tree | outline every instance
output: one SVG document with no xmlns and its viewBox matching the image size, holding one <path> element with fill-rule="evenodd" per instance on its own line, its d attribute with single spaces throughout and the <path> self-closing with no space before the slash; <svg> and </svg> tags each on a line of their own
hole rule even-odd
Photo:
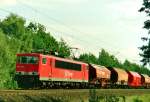
<svg viewBox="0 0 150 102">
<path fill-rule="evenodd" d="M 25 32 L 25 21 L 22 17 L 18 16 L 15 14 L 10 14 L 9 16 L 5 18 L 1 23 L 0 21 L 0 27 L 5 34 L 11 37 L 15 37 L 20 38 Z"/>
<path fill-rule="evenodd" d="M 150 34 L 149 36 L 150 32 L 150 20 L 149 19 L 144 22 L 144 27 L 143 28 L 148 30 L 148 35 L 145 37 L 140 38 L 145 42 L 146 42 L 146 44 L 140 47 L 140 50 L 143 52 L 139 54 L 141 55 L 139 56 L 143 56 L 142 57 L 141 63 L 142 62 L 144 66 L 148 64 L 150 65 Z M 150 16 L 150 4 L 149 0 L 143 0 L 143 5 L 140 9 L 139 12 L 144 12 L 148 15 L 146 16 Z"/>
<path fill-rule="evenodd" d="M 13 82 L 15 81 L 12 81 L 12 78 L 10 73 L 15 70 L 11 70 L 15 68 L 13 67 L 12 69 L 12 65 L 16 62 L 14 62 L 15 57 L 14 59 L 14 55 L 11 51 L 10 47 L 8 45 L 8 38 L 5 34 L 4 35 L 2 31 L 0 31 L 0 79 L 1 77 L 0 84 L 0 88 L 4 88 L 5 87 L 10 88 L 9 84 L 6 84 L 10 82 L 11 82 L 12 88 L 13 86 Z"/>
<path fill-rule="evenodd" d="M 122 68 L 121 64 L 115 56 L 111 55 L 103 49 L 102 49 L 100 53 L 99 52 L 99 56 L 98 61 L 100 65 L 103 65 L 109 67 L 118 67 Z"/>
<path fill-rule="evenodd" d="M 33 41 L 32 37 L 32 33 L 29 31 L 28 30 L 25 25 L 26 22 L 25 19 L 15 14 L 10 14 L 10 15 L 5 18 L 5 19 L 0 22 L 0 27 L 3 33 L 9 38 L 8 41 L 12 46 L 11 45 L 12 49 L 16 49 L 17 52 L 30 52 L 32 49 L 32 39 Z M 12 41 L 13 45 L 11 43 Z"/>
<path fill-rule="evenodd" d="M 59 58 L 60 57 L 69 57 L 71 53 L 70 47 L 68 46 L 66 42 L 65 42 L 62 38 L 60 42 L 58 42 L 58 50 L 57 50 Z"/>
<path fill-rule="evenodd" d="M 96 56 L 91 53 L 85 53 L 80 55 L 78 60 L 83 61 L 87 63 L 89 63 L 98 64 L 98 60 Z"/>
<path fill-rule="evenodd" d="M 46 32 L 46 28 L 42 25 L 38 23 L 39 24 L 35 23 L 30 23 L 28 27 L 26 28 L 29 30 L 33 33 L 33 41 L 32 46 L 33 44 L 33 49 L 36 50 L 42 49 L 50 51 L 55 51 L 58 47 L 58 43 L 54 37 L 52 36 L 51 35 L 48 31 L 48 33 Z"/>
</svg>

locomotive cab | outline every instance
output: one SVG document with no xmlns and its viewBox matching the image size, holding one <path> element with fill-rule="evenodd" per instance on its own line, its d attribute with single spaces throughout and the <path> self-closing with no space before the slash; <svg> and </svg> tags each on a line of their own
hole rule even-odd
<svg viewBox="0 0 150 102">
<path fill-rule="evenodd" d="M 23 74 L 26 75 L 24 74 L 31 75 L 37 75 L 38 73 L 39 60 L 39 56 L 35 55 L 30 55 L 32 54 L 28 55 L 17 55 L 16 70 L 16 74 Z"/>
<path fill-rule="evenodd" d="M 40 54 L 31 53 L 29 54 L 17 54 L 16 69 L 16 74 L 15 78 L 17 82 L 19 87 L 25 87 L 23 88 L 28 87 L 34 86 L 36 87 L 38 83 L 39 85 L 39 72 L 40 58 Z"/>
</svg>

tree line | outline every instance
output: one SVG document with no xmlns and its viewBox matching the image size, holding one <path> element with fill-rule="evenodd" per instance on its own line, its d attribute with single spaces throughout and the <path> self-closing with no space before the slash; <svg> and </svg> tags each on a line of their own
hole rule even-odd
<svg viewBox="0 0 150 102">
<path fill-rule="evenodd" d="M 57 56 L 67 58 L 71 56 L 71 47 L 62 39 L 58 41 L 52 36 L 50 32 L 47 32 L 45 26 L 39 23 L 29 22 L 27 23 L 25 19 L 15 14 L 10 14 L 10 15 L 0 21 L 0 88 L 16 88 L 17 86 L 16 82 L 14 80 L 15 73 L 16 55 L 18 53 L 28 53 L 33 51 L 37 51 L 40 49 L 49 50 L 47 51 L 57 52 Z M 99 57 L 96 57 L 94 54 L 88 53 L 81 54 L 76 60 L 84 61 L 84 62 L 97 64 L 114 67 L 121 68 L 138 72 L 143 73 L 150 75 L 150 71 L 146 68 L 138 65 L 127 60 L 123 63 L 119 62 L 119 61 L 115 56 L 111 55 L 103 49 L 99 53 Z"/>
</svg>

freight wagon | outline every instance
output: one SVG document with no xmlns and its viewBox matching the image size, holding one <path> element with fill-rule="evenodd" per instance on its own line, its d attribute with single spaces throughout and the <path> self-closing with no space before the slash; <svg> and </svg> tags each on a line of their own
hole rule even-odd
<svg viewBox="0 0 150 102">
<path fill-rule="evenodd" d="M 127 87 L 128 83 L 128 74 L 125 70 L 118 68 L 108 67 L 108 68 L 111 72 L 111 78 L 110 79 L 111 83 L 111 87 L 117 87 L 115 88 L 119 87 L 122 87 L 123 88 Z"/>
<path fill-rule="evenodd" d="M 109 70 L 104 66 L 97 65 L 93 64 L 89 64 L 89 84 L 92 85 L 99 87 L 107 88 L 110 83 L 110 77 L 111 73 L 110 70 Z"/>
<path fill-rule="evenodd" d="M 141 82 L 141 78 L 140 74 L 139 74 L 136 72 L 131 71 L 127 71 L 128 75 L 128 80 L 129 78 L 128 82 L 128 86 L 133 88 L 134 87 L 141 87 L 142 86 Z"/>
<path fill-rule="evenodd" d="M 141 74 L 141 83 L 144 88 L 150 88 L 150 77 L 149 76 L 145 74 Z"/>
</svg>

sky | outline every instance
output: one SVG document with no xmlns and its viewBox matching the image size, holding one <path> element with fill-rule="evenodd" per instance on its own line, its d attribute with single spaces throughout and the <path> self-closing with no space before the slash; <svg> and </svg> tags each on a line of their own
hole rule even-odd
<svg viewBox="0 0 150 102">
<path fill-rule="evenodd" d="M 25 18 L 29 22 L 38 22 L 46 26 L 48 32 L 50 32 L 57 39 L 63 38 L 70 46 L 80 48 L 76 53 L 90 52 L 98 56 L 98 54 L 102 48 L 107 49 L 105 50 L 114 55 L 121 61 L 127 59 L 132 62 L 140 64 L 141 57 L 139 55 L 140 51 L 138 48 L 144 43 L 141 41 L 141 37 L 146 35 L 147 31 L 143 29 L 143 22 L 147 19 L 145 13 L 139 13 L 138 11 L 142 5 L 142 0 L 0 0 L 0 19 L 2 19 L 9 15 L 10 12 L 15 13 Z"/>
</svg>

